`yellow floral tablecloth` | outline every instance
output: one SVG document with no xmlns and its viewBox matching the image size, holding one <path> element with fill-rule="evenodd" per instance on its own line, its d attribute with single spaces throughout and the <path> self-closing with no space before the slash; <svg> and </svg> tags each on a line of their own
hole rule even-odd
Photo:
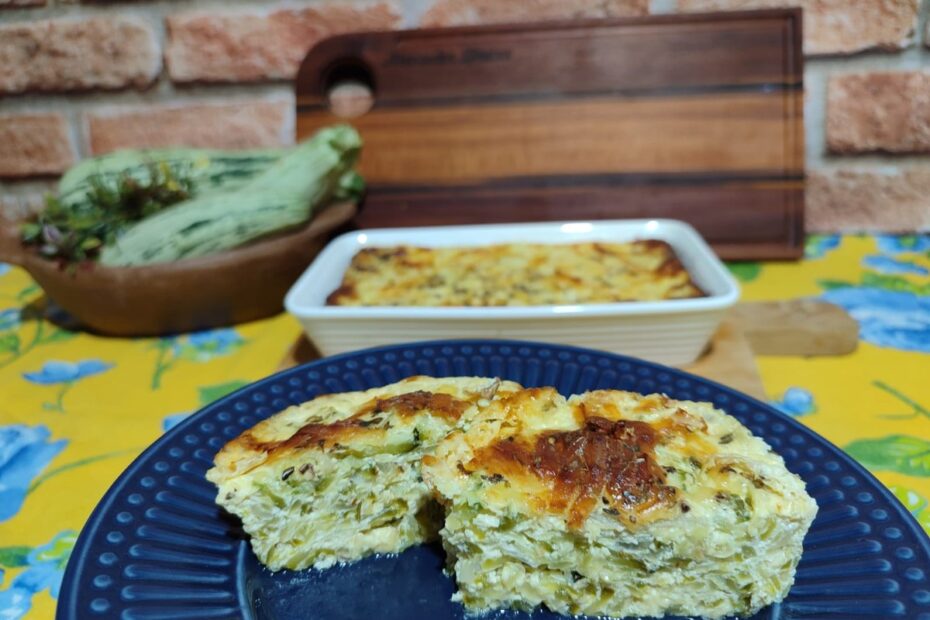
<svg viewBox="0 0 930 620">
<path fill-rule="evenodd" d="M 62 573 L 80 528 L 108 486 L 142 449 L 184 416 L 216 398 L 272 372 L 300 332 L 296 321 L 286 315 L 238 327 L 160 339 L 107 339 L 67 330 L 67 318 L 46 304 L 40 291 L 23 271 L 0 263 L 0 619 L 52 618 Z M 930 532 L 930 292 L 930 236 L 813 236 L 808 239 L 805 260 L 797 263 L 735 263 L 730 267 L 743 283 L 744 300 L 771 300 L 813 295 L 843 306 L 860 322 L 860 347 L 854 355 L 831 358 L 760 358 L 760 367 L 770 402 L 784 413 L 797 418 L 853 455 L 889 486 Z"/>
</svg>

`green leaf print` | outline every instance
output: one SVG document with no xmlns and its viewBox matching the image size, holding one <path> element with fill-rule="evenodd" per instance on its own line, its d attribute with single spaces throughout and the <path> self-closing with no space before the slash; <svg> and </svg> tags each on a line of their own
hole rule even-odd
<svg viewBox="0 0 930 620">
<path fill-rule="evenodd" d="M 22 339 L 19 333 L 11 331 L 0 332 L 0 368 L 4 367 L 23 357 L 37 347 L 66 340 L 75 336 L 76 334 L 56 327 L 43 319 L 41 315 L 24 309 L 21 315 L 21 319 L 34 322 L 35 328 L 31 338 Z"/>
<path fill-rule="evenodd" d="M 727 266 L 733 276 L 742 282 L 750 282 L 756 279 L 761 272 L 762 267 L 759 262 L 728 262 Z"/>
<path fill-rule="evenodd" d="M 0 354 L 5 353 L 11 353 L 16 354 L 20 351 L 21 342 L 17 333 L 6 333 L 4 334 L 0 334 Z"/>
<path fill-rule="evenodd" d="M 162 375 L 180 362 L 192 362 L 203 363 L 219 357 L 231 354 L 245 344 L 245 340 L 232 328 L 219 328 L 205 331 L 191 333 L 183 336 L 169 337 L 159 339 L 154 343 L 154 347 L 158 352 L 151 384 L 153 390 L 159 389 L 161 385 Z"/>
<path fill-rule="evenodd" d="M 892 291 L 908 292 L 920 295 L 930 295 L 930 283 L 918 285 L 900 276 L 895 276 L 879 274 L 871 272 L 863 272 L 861 279 L 861 285 L 865 287 L 880 288 Z"/>
<path fill-rule="evenodd" d="M 69 340 L 75 337 L 77 333 L 66 330 L 56 328 L 47 336 L 43 339 L 42 343 L 45 344 L 60 342 Z"/>
<path fill-rule="evenodd" d="M 895 471 L 907 475 L 926 477 L 930 476 L 930 442 L 916 437 L 904 435 L 895 435 L 882 438 L 856 440 L 846 446 L 845 450 L 854 458 L 870 469 L 877 470 Z"/>
<path fill-rule="evenodd" d="M 9 547 L 0 547 L 0 567 L 5 568 L 15 568 L 27 565 L 27 558 L 32 548 L 25 546 L 11 546 Z"/>
<path fill-rule="evenodd" d="M 896 497 L 908 510 L 915 517 L 922 528 L 930 534 L 930 509 L 928 509 L 928 500 L 913 490 L 899 486 L 892 486 L 890 489 Z"/>
<path fill-rule="evenodd" d="M 63 570 L 70 556 L 72 550 L 77 539 L 77 533 L 71 531 L 67 531 L 60 534 L 44 549 L 38 553 L 36 559 L 41 562 L 53 562 L 59 570 Z"/>
<path fill-rule="evenodd" d="M 836 280 L 826 280 L 818 280 L 818 284 L 822 289 L 827 290 L 833 290 L 843 288 L 849 288 L 855 285 L 848 282 Z"/>
<path fill-rule="evenodd" d="M 249 382 L 241 380 L 236 380 L 228 382 L 209 386 L 199 387 L 199 397 L 201 406 L 204 406 L 245 386 Z"/>
<path fill-rule="evenodd" d="M 899 486 L 889 487 L 898 500 L 912 513 L 916 514 L 924 510 L 928 504 L 927 500 L 912 490 Z"/>
<path fill-rule="evenodd" d="M 890 291 L 909 292 L 918 295 L 930 295 L 930 283 L 918 284 L 900 276 L 888 275 L 871 272 L 863 272 L 859 283 L 855 283 L 837 280 L 825 279 L 818 280 L 817 283 L 822 289 L 827 291 L 835 289 L 857 287 L 877 288 Z"/>
<path fill-rule="evenodd" d="M 17 295 L 17 299 L 20 301 L 24 301 L 38 294 L 41 290 L 38 284 L 33 283 L 29 285 L 20 291 Z"/>
<path fill-rule="evenodd" d="M 912 412 L 908 414 L 887 414 L 878 416 L 887 419 L 894 419 L 898 420 L 905 419 L 910 419 L 922 415 L 930 418 L 930 410 L 895 388 L 880 380 L 874 380 L 872 384 L 912 408 Z"/>
<path fill-rule="evenodd" d="M 127 454 L 138 454 L 143 448 L 130 448 L 92 456 L 88 457 L 56 467 L 46 472 L 34 480 L 27 490 L 27 494 L 31 493 L 36 490 L 39 486 L 48 480 L 62 473 L 94 463 L 106 459 Z"/>
<path fill-rule="evenodd" d="M 160 388 L 162 375 L 176 363 L 177 359 L 172 354 L 175 342 L 173 338 L 161 338 L 156 340 L 153 346 L 158 352 L 153 373 L 151 385 L 153 390 Z"/>
</svg>

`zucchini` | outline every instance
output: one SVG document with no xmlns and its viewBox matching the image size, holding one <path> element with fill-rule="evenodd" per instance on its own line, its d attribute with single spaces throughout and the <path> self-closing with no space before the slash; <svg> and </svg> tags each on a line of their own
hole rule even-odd
<svg viewBox="0 0 930 620">
<path fill-rule="evenodd" d="M 110 266 L 128 266 L 152 264 L 202 256 L 234 248 L 271 233 L 295 226 L 307 221 L 316 208 L 324 204 L 339 191 L 345 191 L 341 184 L 354 184 L 355 176 L 348 176 L 360 152 L 361 140 L 353 128 L 342 125 L 322 130 L 281 158 L 247 184 L 235 191 L 199 195 L 189 200 L 178 203 L 131 226 L 112 243 L 104 247 L 100 255 L 100 263 Z"/>
<path fill-rule="evenodd" d="M 343 174 L 338 183 L 332 197 L 334 201 L 344 201 L 359 202 L 363 196 L 366 186 L 363 178 L 359 173 L 354 170 L 350 170 Z"/>
<path fill-rule="evenodd" d="M 162 149 L 123 150 L 85 160 L 68 170 L 59 181 L 58 191 L 59 201 L 65 206 L 76 206 L 86 201 L 95 181 L 111 189 L 115 188 L 120 179 L 127 176 L 141 183 L 151 183 L 153 166 L 165 166 L 174 177 L 184 178 L 191 183 L 194 195 L 201 196 L 216 192 L 236 189 L 247 184 L 285 154 L 286 149 L 272 149 L 237 151 L 225 151 L 205 149 L 176 148 Z"/>
</svg>

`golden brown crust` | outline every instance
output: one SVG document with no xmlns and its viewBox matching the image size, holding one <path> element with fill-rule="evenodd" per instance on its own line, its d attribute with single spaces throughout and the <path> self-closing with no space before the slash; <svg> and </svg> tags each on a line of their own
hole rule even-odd
<svg viewBox="0 0 930 620">
<path fill-rule="evenodd" d="M 365 248 L 354 256 L 339 287 L 327 297 L 327 305 L 396 306 L 496 306 L 592 303 L 689 298 L 704 296 L 669 244 L 662 240 L 647 239 L 623 243 L 593 242 L 555 245 L 533 244 L 508 244 L 454 248 L 427 248 L 408 246 Z"/>
<path fill-rule="evenodd" d="M 675 433 L 689 432 L 697 422 L 685 419 L 669 418 L 655 424 L 624 419 L 607 392 L 590 392 L 570 408 L 575 428 L 568 430 L 535 432 L 526 426 L 520 412 L 538 405 L 543 413 L 563 400 L 550 388 L 529 388 L 503 399 L 500 404 L 507 419 L 506 429 L 491 441 L 475 447 L 472 458 L 461 466 L 464 474 L 479 470 L 492 476 L 500 475 L 508 479 L 523 480 L 529 476 L 543 483 L 534 503 L 539 511 L 565 515 L 570 527 L 580 527 L 599 503 L 618 518 L 634 524 L 647 515 L 675 504 L 676 489 L 666 484 L 665 470 L 656 462 L 655 447 L 671 438 Z M 648 410 L 658 404 L 645 398 L 642 406 Z M 655 400 L 669 402 L 665 396 L 656 395 Z"/>
<path fill-rule="evenodd" d="M 386 398 L 375 398 L 362 405 L 357 411 L 347 418 L 328 423 L 309 423 L 298 428 L 291 437 L 280 441 L 259 441 L 247 430 L 237 440 L 250 450 L 265 453 L 271 456 L 284 451 L 310 449 L 327 449 L 341 443 L 350 441 L 359 435 L 384 434 L 384 414 L 403 417 L 410 417 L 422 412 L 454 422 L 471 405 L 470 401 L 460 400 L 446 394 L 418 390 Z"/>
<path fill-rule="evenodd" d="M 565 399 L 552 388 L 530 388 L 511 393 L 485 409 L 464 430 L 450 434 L 438 448 L 436 456 L 422 460 L 431 484 L 452 488 L 466 480 L 483 480 L 473 491 L 487 502 L 519 505 L 530 514 L 561 516 L 571 528 L 582 528 L 592 514 L 607 515 L 624 523 L 632 531 L 664 518 L 692 510 L 689 503 L 706 501 L 708 492 L 715 499 L 745 496 L 748 489 L 762 489 L 768 482 L 766 475 L 754 474 L 738 458 L 728 459 L 721 455 L 744 446 L 749 436 L 736 422 L 706 404 L 675 401 L 662 394 L 643 395 L 611 390 L 597 390 Z"/>
<path fill-rule="evenodd" d="M 658 505 L 673 502 L 677 490 L 665 484 L 665 474 L 655 461 L 653 449 L 657 440 L 657 432 L 648 423 L 623 420 L 612 421 L 601 417 L 588 417 L 579 430 L 541 433 L 532 443 L 512 436 L 481 449 L 474 456 L 484 470 L 498 470 L 505 475 L 519 475 L 526 472 L 553 483 L 548 497 L 538 498 L 548 511 L 567 514 L 570 527 L 580 527 L 599 501 L 608 506 L 608 510 L 634 523 L 640 514 Z"/>
<path fill-rule="evenodd" d="M 431 415 L 448 419 L 453 422 L 459 419 L 464 411 L 469 407 L 474 399 L 468 400 L 457 399 L 448 394 L 436 393 L 419 390 L 383 399 L 375 399 L 364 406 L 356 415 L 361 416 L 370 411 L 376 413 L 389 411 L 402 416 L 411 416 L 423 411 L 428 411 Z"/>
<path fill-rule="evenodd" d="M 328 305 L 344 305 L 344 302 L 350 299 L 357 298 L 357 293 L 353 284 L 349 283 L 344 283 L 327 296 L 326 303 Z"/>
<path fill-rule="evenodd" d="M 421 416 L 427 416 L 451 428 L 469 407 L 484 399 L 493 399 L 499 387 L 505 394 L 521 388 L 518 384 L 488 378 L 474 377 L 439 378 L 412 376 L 390 385 L 365 391 L 322 395 L 302 405 L 289 408 L 257 424 L 226 444 L 215 457 L 215 467 L 208 472 L 208 478 L 217 483 L 246 473 L 257 467 L 291 453 L 303 450 L 376 450 L 394 435 L 390 434 L 400 427 L 414 427 Z"/>
</svg>

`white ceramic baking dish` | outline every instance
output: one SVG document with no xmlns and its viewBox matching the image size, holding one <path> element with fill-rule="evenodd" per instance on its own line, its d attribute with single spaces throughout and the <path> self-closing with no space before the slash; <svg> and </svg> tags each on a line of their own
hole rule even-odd
<svg viewBox="0 0 930 620">
<path fill-rule="evenodd" d="M 669 365 L 683 365 L 695 360 L 709 341 L 727 309 L 738 301 L 739 286 L 719 259 L 690 225 L 674 220 L 609 220 L 603 221 L 374 229 L 344 234 L 330 242 L 288 292 L 284 307 L 297 318 L 322 354 L 327 355 L 393 343 L 442 339 L 495 338 L 538 341 L 587 347 L 621 353 Z M 624 242 L 636 239 L 659 239 L 670 243 L 695 282 L 708 294 L 702 298 L 648 302 L 516 307 L 348 307 L 326 306 L 326 297 L 339 286 L 354 254 L 365 247 L 412 245 L 424 247 L 473 246 L 518 242 L 557 244 L 590 241 Z"/>
</svg>

